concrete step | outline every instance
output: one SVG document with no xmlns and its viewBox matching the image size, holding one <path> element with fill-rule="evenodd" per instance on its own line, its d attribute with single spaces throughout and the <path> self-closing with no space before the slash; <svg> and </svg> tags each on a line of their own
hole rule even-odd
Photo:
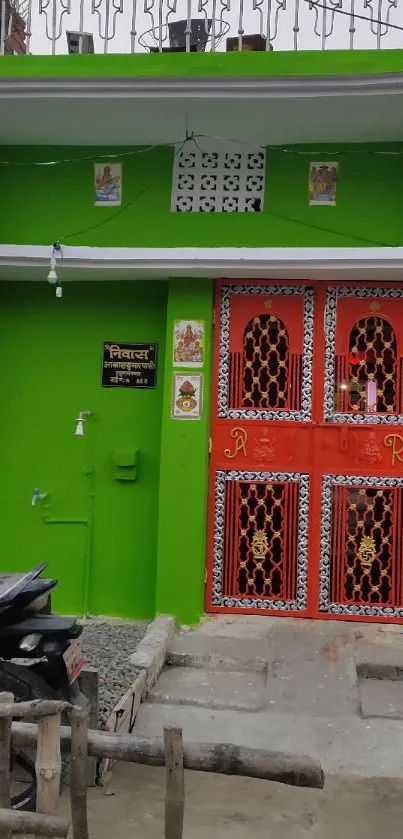
<svg viewBox="0 0 403 839">
<path fill-rule="evenodd" d="M 197 628 L 197 632 L 209 638 L 222 637 L 230 638 L 236 640 L 243 640 L 264 641 L 268 639 L 271 633 L 272 627 L 278 618 L 271 618 L 267 616 L 251 616 L 239 614 L 235 615 L 218 615 L 214 617 L 210 616 L 205 618 Z"/>
<path fill-rule="evenodd" d="M 376 645 L 362 644 L 357 648 L 356 657 L 356 663 L 357 675 L 363 679 L 376 680 L 374 679 L 396 681 L 403 681 L 403 647 L 394 645 Z"/>
<path fill-rule="evenodd" d="M 302 658 L 298 661 L 276 661 L 273 674 L 268 677 L 266 691 L 269 711 L 304 714 L 316 716 L 332 716 L 336 718 L 350 714 L 354 715 L 359 713 L 357 681 L 354 660 L 346 654 L 341 655 L 340 659 L 329 666 L 323 655 L 317 653 L 311 658 Z"/>
<path fill-rule="evenodd" d="M 376 718 L 399 720 L 403 720 L 403 685 L 401 681 L 393 681 L 373 679 L 364 679 L 359 681 L 359 694 L 361 709 L 361 714 L 363 719 Z"/>
<path fill-rule="evenodd" d="M 188 667 L 226 671 L 245 671 L 266 673 L 270 662 L 271 654 L 268 640 L 263 639 L 239 638 L 216 636 L 209 636 L 205 634 L 196 632 L 187 632 L 176 635 L 169 647 L 167 655 L 167 663 L 174 666 Z"/>
<path fill-rule="evenodd" d="M 161 675 L 156 684 L 148 694 L 147 702 L 177 705 L 189 705 L 210 708 L 245 711 L 258 711 L 265 707 L 265 676 L 261 673 L 210 670 L 188 667 L 168 667 Z"/>
</svg>

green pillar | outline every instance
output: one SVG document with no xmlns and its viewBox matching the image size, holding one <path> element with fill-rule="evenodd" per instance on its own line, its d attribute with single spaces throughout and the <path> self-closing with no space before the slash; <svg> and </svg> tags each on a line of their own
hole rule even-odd
<svg viewBox="0 0 403 839">
<path fill-rule="evenodd" d="M 212 354 L 213 282 L 206 279 L 181 279 L 170 279 L 167 313 L 166 351 L 161 446 L 156 598 L 156 614 L 173 614 L 181 624 L 194 624 L 199 620 L 204 608 L 204 587 L 206 560 L 208 475 L 208 454 L 210 427 L 210 402 Z M 174 321 L 179 319 L 200 320 L 205 321 L 205 344 L 204 363 L 202 369 L 173 368 L 173 339 Z M 201 420 L 172 419 L 171 412 L 173 373 L 182 372 L 203 373 L 203 403 Z"/>
</svg>

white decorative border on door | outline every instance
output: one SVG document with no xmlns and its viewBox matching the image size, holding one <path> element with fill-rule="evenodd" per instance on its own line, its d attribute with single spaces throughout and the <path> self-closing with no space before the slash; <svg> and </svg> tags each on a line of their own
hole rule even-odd
<svg viewBox="0 0 403 839">
<path fill-rule="evenodd" d="M 253 419 L 311 422 L 312 406 L 313 333 L 314 327 L 314 290 L 306 286 L 254 285 L 243 285 L 222 285 L 221 296 L 219 361 L 218 402 L 218 417 L 233 419 Z M 302 387 L 301 410 L 296 411 L 278 410 L 228 410 L 230 310 L 231 295 L 239 294 L 262 295 L 281 295 L 288 296 L 297 295 L 304 296 L 303 354 L 302 363 Z"/>
<path fill-rule="evenodd" d="M 334 287 L 327 290 L 325 310 L 325 377 L 324 400 L 324 419 L 328 422 L 358 424 L 403 424 L 403 414 L 388 414 L 384 415 L 371 413 L 343 413 L 334 411 L 335 367 L 336 334 L 337 322 L 337 299 L 352 297 L 360 298 L 403 299 L 403 289 L 393 288 L 346 287 Z"/>
<path fill-rule="evenodd" d="M 330 601 L 331 567 L 332 511 L 332 487 L 338 485 L 353 487 L 380 487 L 384 488 L 403 487 L 403 478 L 358 476 L 354 475 L 327 474 L 322 476 L 322 501 L 321 534 L 320 581 L 319 612 L 337 615 L 367 616 L 403 618 L 403 608 L 386 607 L 373 605 L 349 604 L 334 603 Z"/>
<path fill-rule="evenodd" d="M 215 511 L 214 534 L 213 575 L 212 606 L 219 607 L 242 609 L 257 609 L 263 611 L 301 611 L 307 609 L 308 536 L 309 500 L 309 476 L 303 473 L 291 472 L 268 472 L 228 471 L 220 470 L 215 473 Z M 297 595 L 295 600 L 274 600 L 245 597 L 229 597 L 222 594 L 225 524 L 225 487 L 226 481 L 260 481 L 297 482 L 299 486 L 297 561 L 297 576 L 296 585 Z"/>
</svg>

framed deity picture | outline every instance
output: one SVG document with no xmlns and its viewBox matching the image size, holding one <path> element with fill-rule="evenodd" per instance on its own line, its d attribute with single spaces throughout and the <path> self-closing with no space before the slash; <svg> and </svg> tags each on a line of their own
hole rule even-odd
<svg viewBox="0 0 403 839">
<path fill-rule="evenodd" d="M 203 390 L 203 375 L 199 374 L 173 373 L 172 392 L 171 417 L 174 419 L 187 420 L 197 420 L 201 418 Z"/>
<path fill-rule="evenodd" d="M 321 205 L 336 206 L 336 192 L 338 177 L 338 162 L 311 162 L 309 172 L 309 202 L 311 206 L 317 206 Z"/>
<path fill-rule="evenodd" d="M 120 206 L 122 198 L 122 168 L 121 164 L 112 164 L 108 163 L 96 163 L 94 166 L 94 202 L 95 206 Z"/>
<path fill-rule="evenodd" d="M 173 366 L 178 367 L 201 368 L 204 362 L 204 353 L 205 349 L 204 345 L 205 327 L 204 321 L 191 319 L 174 320 L 173 355 Z"/>
</svg>

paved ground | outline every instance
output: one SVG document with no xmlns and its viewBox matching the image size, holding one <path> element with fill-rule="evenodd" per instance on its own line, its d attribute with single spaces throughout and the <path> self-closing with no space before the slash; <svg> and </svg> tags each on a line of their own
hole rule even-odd
<svg viewBox="0 0 403 839">
<path fill-rule="evenodd" d="M 139 713 L 136 724 L 137 734 L 160 735 L 165 722 L 183 726 L 185 738 L 192 740 L 226 742 L 305 754 L 320 759 L 326 772 L 365 777 L 403 778 L 403 628 L 337 621 L 310 621 L 237 616 L 206 620 L 197 631 L 183 631 L 176 637 L 170 651 L 171 666 L 166 668 Z M 389 678 L 382 680 L 367 677 L 373 674 Z"/>
<path fill-rule="evenodd" d="M 381 836 L 396 838 L 401 835 L 403 812 L 403 782 L 387 780 L 358 780 L 354 778 L 329 778 L 324 791 L 297 789 L 267 782 L 189 772 L 186 776 L 186 803 L 184 839 L 244 839 L 253 832 L 254 839 L 377 839 Z M 113 785 L 116 795 L 107 797 L 97 788 L 89 792 L 90 839 L 163 839 L 164 787 L 164 770 L 145 767 L 120 765 L 114 772 Z M 69 802 L 65 798 L 62 810 L 67 811 Z"/>
<path fill-rule="evenodd" d="M 320 759 L 327 775 L 324 791 L 298 789 L 263 781 L 187 772 L 186 777 L 186 809 L 184 839 L 243 839 L 253 832 L 254 839 L 370 839 L 400 836 L 403 818 L 403 636 L 401 629 L 339 622 L 310 622 L 237 617 L 205 622 L 197 632 L 182 632 L 174 641 L 170 651 L 171 667 L 166 669 L 139 714 L 135 732 L 161 735 L 165 721 L 183 725 L 185 739 L 223 741 L 308 754 Z M 114 770 L 109 795 L 98 789 L 90 789 L 89 810 L 91 839 L 164 839 L 164 769 L 120 764 Z M 64 796 L 61 809 L 68 811 L 68 799 Z"/>
</svg>

